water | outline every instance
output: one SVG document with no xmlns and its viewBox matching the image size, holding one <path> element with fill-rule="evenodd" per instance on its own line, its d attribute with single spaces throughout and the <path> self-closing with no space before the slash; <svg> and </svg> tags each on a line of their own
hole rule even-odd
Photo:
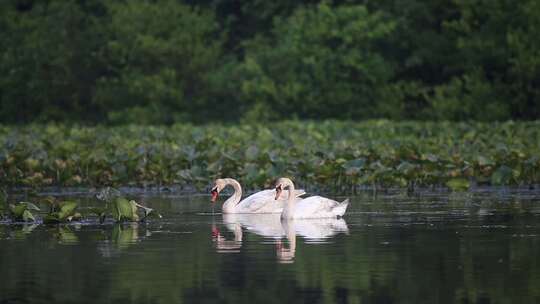
<svg viewBox="0 0 540 304">
<path fill-rule="evenodd" d="M 443 192 L 426 192 L 411 196 L 397 191 L 374 196 L 369 191 L 353 198 L 345 219 L 332 220 L 281 222 L 278 216 L 225 216 L 212 209 L 208 196 L 180 196 L 158 193 L 134 193 L 139 200 L 161 211 L 165 218 L 146 223 L 97 225 L 94 220 L 72 225 L 56 226 L 34 225 L 0 225 L 0 303 L 367 303 L 540 303 L 540 196 L 539 192 L 486 189 L 459 195 Z M 98 203 L 90 197 L 80 198 L 83 210 Z"/>
</svg>

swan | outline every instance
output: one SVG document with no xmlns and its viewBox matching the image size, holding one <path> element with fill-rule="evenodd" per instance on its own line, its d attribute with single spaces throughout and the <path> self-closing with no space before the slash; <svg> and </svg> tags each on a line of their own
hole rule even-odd
<svg viewBox="0 0 540 304">
<path fill-rule="evenodd" d="M 288 178 L 280 178 L 276 183 L 276 200 L 279 198 L 283 189 L 288 188 L 289 196 L 281 214 L 281 218 L 288 219 L 311 218 L 334 218 L 343 216 L 350 201 L 347 199 L 340 203 L 340 202 L 319 196 L 314 196 L 303 199 L 297 199 L 291 194 L 295 192 L 294 183 Z"/>
<path fill-rule="evenodd" d="M 214 202 L 217 200 L 219 194 L 228 184 L 234 188 L 234 192 L 232 196 L 223 203 L 222 210 L 223 213 L 281 213 L 286 199 L 276 194 L 274 189 L 263 190 L 253 194 L 241 201 L 242 190 L 239 182 L 231 178 L 225 178 L 221 179 L 216 179 L 213 187 L 211 191 L 212 196 L 211 201 Z M 302 190 L 293 191 L 294 195 L 290 199 L 294 200 L 306 192 Z"/>
</svg>

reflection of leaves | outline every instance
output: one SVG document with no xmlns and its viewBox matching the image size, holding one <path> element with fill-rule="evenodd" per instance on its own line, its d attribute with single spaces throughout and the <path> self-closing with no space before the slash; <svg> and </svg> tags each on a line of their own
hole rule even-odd
<svg viewBox="0 0 540 304">
<path fill-rule="evenodd" d="M 26 239 L 28 235 L 32 233 L 35 228 L 39 226 L 36 224 L 24 224 L 20 229 L 16 229 L 12 234 L 12 237 L 19 240 Z"/>
<path fill-rule="evenodd" d="M 116 244 L 118 248 L 125 248 L 136 242 L 138 239 L 138 223 L 132 223 L 129 225 L 117 224 L 113 227 L 112 234 L 112 241 Z"/>
<path fill-rule="evenodd" d="M 59 242 L 67 244 L 76 244 L 80 241 L 79 240 L 77 236 L 72 230 L 67 227 L 62 226 L 58 226 L 58 230 L 56 235 Z"/>
</svg>

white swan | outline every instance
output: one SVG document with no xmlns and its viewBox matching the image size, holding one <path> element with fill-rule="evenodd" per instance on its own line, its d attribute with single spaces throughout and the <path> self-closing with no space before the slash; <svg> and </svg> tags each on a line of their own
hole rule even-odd
<svg viewBox="0 0 540 304">
<path fill-rule="evenodd" d="M 217 200 L 219 194 L 228 184 L 234 188 L 234 192 L 232 196 L 223 203 L 222 210 L 223 213 L 281 213 L 283 209 L 284 204 L 287 199 L 283 196 L 276 195 L 275 190 L 265 190 L 255 193 L 240 201 L 242 194 L 242 190 L 239 182 L 231 178 L 226 178 L 222 179 L 216 179 L 214 186 L 211 191 L 212 196 L 211 201 L 214 202 Z M 294 200 L 299 196 L 300 196 L 306 193 L 302 190 L 293 191 L 294 195 L 291 199 Z"/>
<path fill-rule="evenodd" d="M 283 189 L 288 188 L 289 195 L 280 217 L 287 219 L 312 218 L 334 218 L 343 216 L 350 201 L 347 199 L 340 203 L 340 202 L 319 196 L 314 196 L 299 200 L 291 194 L 295 192 L 294 184 L 289 178 L 280 178 L 276 183 L 276 199 L 279 198 Z"/>
</svg>

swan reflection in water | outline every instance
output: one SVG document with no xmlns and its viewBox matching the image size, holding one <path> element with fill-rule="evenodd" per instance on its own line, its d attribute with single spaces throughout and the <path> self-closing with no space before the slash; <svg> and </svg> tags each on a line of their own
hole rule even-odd
<svg viewBox="0 0 540 304">
<path fill-rule="evenodd" d="M 281 219 L 280 214 L 223 214 L 223 223 L 234 236 L 234 240 L 227 240 L 221 233 L 215 224 L 212 225 L 212 236 L 218 253 L 236 253 L 241 251 L 244 230 L 274 241 L 276 246 L 276 255 L 279 263 L 293 263 L 296 252 L 296 239 L 297 235 L 303 238 L 310 243 L 324 243 L 330 238 L 338 234 L 343 233 L 348 234 L 348 228 L 344 219 L 329 218 L 327 219 Z"/>
</svg>

